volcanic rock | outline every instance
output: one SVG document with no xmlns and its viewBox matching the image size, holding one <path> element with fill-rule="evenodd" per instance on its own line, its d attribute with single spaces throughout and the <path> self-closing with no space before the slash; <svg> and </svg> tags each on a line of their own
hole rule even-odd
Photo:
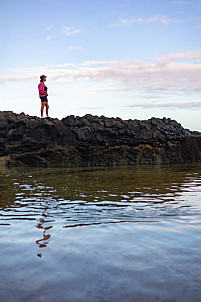
<svg viewBox="0 0 201 302">
<path fill-rule="evenodd" d="M 26 115 L 24 113 L 16 114 L 10 111 L 0 112 L 0 165 L 11 166 L 65 167 L 96 166 L 123 165 L 146 164 L 176 164 L 201 161 L 201 133 L 185 129 L 177 122 L 169 118 L 153 118 L 146 120 L 139 120 L 135 119 L 123 120 L 119 118 L 110 118 L 103 116 L 98 117 L 88 114 L 82 117 L 70 115 L 61 120 L 52 118 L 40 119 L 42 118 Z"/>
</svg>

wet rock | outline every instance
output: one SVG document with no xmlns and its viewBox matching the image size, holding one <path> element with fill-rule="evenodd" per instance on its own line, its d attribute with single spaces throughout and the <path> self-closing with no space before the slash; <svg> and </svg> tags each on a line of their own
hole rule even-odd
<svg viewBox="0 0 201 302">
<path fill-rule="evenodd" d="M 1 162 L 8 166 L 24 165 L 29 166 L 56 167 L 91 166 L 121 165 L 142 164 L 165 164 L 182 163 L 196 161 L 201 161 L 201 133 L 185 129 L 177 122 L 168 118 L 159 119 L 154 117 L 148 120 L 123 120 L 120 118 L 108 118 L 104 116 L 99 117 L 88 114 L 82 117 L 71 115 L 66 117 L 61 120 L 52 118 L 42 119 L 22 113 L 16 114 L 10 111 L 0 112 L 0 158 Z"/>
</svg>

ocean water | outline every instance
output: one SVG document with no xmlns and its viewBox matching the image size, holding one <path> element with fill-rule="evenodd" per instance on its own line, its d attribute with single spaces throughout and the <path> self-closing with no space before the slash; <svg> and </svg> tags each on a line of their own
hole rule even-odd
<svg viewBox="0 0 201 302">
<path fill-rule="evenodd" d="M 58 169 L 16 168 L 0 170 L 0 302 L 130 302 L 154 301 L 195 302 L 201 301 L 201 166 L 193 165 L 179 166 L 143 166 L 100 168 Z"/>
</svg>

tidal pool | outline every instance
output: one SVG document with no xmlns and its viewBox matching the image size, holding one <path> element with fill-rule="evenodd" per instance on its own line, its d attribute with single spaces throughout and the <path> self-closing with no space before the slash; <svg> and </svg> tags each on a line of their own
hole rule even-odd
<svg viewBox="0 0 201 302">
<path fill-rule="evenodd" d="M 183 166 L 143 166 L 99 168 L 53 169 L 22 168 L 0 169 L 0 302 L 131 302 L 171 302 L 201 302 L 201 166 L 185 165 Z"/>
</svg>

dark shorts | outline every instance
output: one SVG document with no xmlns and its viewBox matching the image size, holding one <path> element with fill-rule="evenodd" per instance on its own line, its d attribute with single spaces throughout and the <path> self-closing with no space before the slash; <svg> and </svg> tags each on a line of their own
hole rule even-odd
<svg viewBox="0 0 201 302">
<path fill-rule="evenodd" d="M 41 100 L 41 102 L 48 102 L 47 97 L 48 96 L 45 96 L 40 98 Z"/>
</svg>

